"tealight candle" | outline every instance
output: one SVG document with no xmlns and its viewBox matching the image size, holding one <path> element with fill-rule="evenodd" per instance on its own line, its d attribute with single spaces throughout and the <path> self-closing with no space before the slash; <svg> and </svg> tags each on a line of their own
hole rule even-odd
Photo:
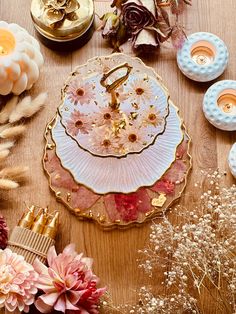
<svg viewBox="0 0 236 314">
<path fill-rule="evenodd" d="M 34 83 L 38 80 L 39 74 L 39 70 L 43 63 L 43 59 L 38 42 L 23 28 L 16 24 L 9 24 L 3 21 L 0 21 L 0 95 L 6 95 L 12 93 L 19 95 L 24 91 L 30 89 Z"/>
<path fill-rule="evenodd" d="M 230 80 L 224 80 L 216 83 L 211 86 L 207 91 L 204 97 L 203 104 L 203 109 L 205 116 L 211 124 L 220 129 L 225 130 L 231 131 L 236 130 L 236 81 Z"/>
<path fill-rule="evenodd" d="M 193 80 L 201 82 L 211 81 L 220 76 L 224 71 L 227 65 L 229 56 L 227 47 L 221 39 L 215 35 L 210 33 L 200 32 L 190 35 L 183 45 L 183 47 L 178 51 L 177 56 L 177 62 L 180 69 L 184 75 Z"/>
<path fill-rule="evenodd" d="M 224 90 L 219 97 L 217 103 L 218 101 L 218 106 L 220 107 L 222 111 L 228 114 L 236 115 L 236 90 L 228 89 L 229 90 Z"/>
<path fill-rule="evenodd" d="M 228 160 L 229 167 L 232 174 L 236 179 L 236 144 L 235 142 L 231 149 L 229 153 Z"/>
</svg>

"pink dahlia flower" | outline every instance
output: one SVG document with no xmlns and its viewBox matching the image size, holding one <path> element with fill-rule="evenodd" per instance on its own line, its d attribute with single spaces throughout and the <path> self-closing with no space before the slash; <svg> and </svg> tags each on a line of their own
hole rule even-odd
<svg viewBox="0 0 236 314">
<path fill-rule="evenodd" d="M 102 296 L 106 289 L 104 288 L 97 289 L 98 278 L 93 273 L 91 269 L 92 261 L 90 258 L 86 258 L 76 252 L 74 244 L 69 244 L 61 254 L 57 255 L 54 247 L 51 247 L 48 253 L 48 263 L 49 267 L 47 267 L 37 260 L 35 261 L 34 266 L 39 275 L 38 281 L 36 286 L 45 293 L 37 299 L 35 304 L 38 310 L 43 313 L 49 313 L 53 310 L 59 311 L 65 313 L 72 312 L 80 314 L 97 314 L 99 298 Z"/>
<path fill-rule="evenodd" d="M 29 305 L 34 304 L 35 295 L 37 292 L 37 288 L 35 287 L 35 283 L 38 277 L 38 275 L 34 270 L 32 266 L 24 260 L 23 256 L 13 253 L 9 248 L 4 250 L 0 250 L 0 308 L 6 307 L 7 311 L 14 312 L 18 309 L 27 313 L 29 310 Z"/>
</svg>

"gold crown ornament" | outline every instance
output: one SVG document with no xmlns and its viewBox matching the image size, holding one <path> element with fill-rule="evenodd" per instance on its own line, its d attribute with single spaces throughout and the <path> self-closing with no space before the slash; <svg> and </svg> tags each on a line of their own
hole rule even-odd
<svg viewBox="0 0 236 314">
<path fill-rule="evenodd" d="M 51 48 L 60 49 L 68 49 L 81 47 L 83 45 L 90 39 L 93 33 L 94 11 L 94 5 L 93 0 L 32 0 L 31 5 L 31 15 L 35 28 L 37 31 L 42 42 Z"/>
<path fill-rule="evenodd" d="M 51 246 L 55 245 L 55 240 L 58 228 L 59 218 L 59 213 L 57 212 L 49 215 L 48 208 L 40 208 L 36 211 L 36 206 L 32 206 L 26 210 L 22 216 L 16 227 L 14 227 L 8 242 L 8 247 L 14 252 L 23 256 L 27 262 L 32 264 L 36 258 L 45 263 L 48 251 Z"/>
</svg>

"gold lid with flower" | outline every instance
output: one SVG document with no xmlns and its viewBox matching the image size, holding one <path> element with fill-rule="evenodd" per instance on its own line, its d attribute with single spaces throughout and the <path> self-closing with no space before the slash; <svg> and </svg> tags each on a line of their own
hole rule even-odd
<svg viewBox="0 0 236 314">
<path fill-rule="evenodd" d="M 33 20 L 35 27 L 39 34 L 48 39 L 53 41 L 64 42 L 70 41 L 76 39 L 80 37 L 90 29 L 93 23 L 94 17 L 94 7 L 93 0 L 32 0 L 31 5 L 31 16 Z"/>
</svg>

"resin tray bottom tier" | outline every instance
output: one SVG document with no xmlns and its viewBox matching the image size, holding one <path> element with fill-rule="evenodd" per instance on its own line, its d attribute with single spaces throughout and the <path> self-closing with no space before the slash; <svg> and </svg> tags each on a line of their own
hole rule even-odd
<svg viewBox="0 0 236 314">
<path fill-rule="evenodd" d="M 43 161 L 45 170 L 48 176 L 50 187 L 57 199 L 61 202 L 80 219 L 87 219 L 95 221 L 104 228 L 110 229 L 115 227 L 122 228 L 140 224 L 155 217 L 162 217 L 166 211 L 182 194 L 186 185 L 188 174 L 191 168 L 191 157 L 189 153 L 190 139 L 183 124 L 182 129 L 184 138 L 177 148 L 174 162 L 161 178 L 152 187 L 141 187 L 138 191 L 129 194 L 115 193 L 109 193 L 105 195 L 97 194 L 84 186 L 76 182 L 70 172 L 63 167 L 59 158 L 56 153 L 56 146 L 52 138 L 51 132 L 56 121 L 56 116 L 48 125 L 45 133 L 46 145 L 44 159 Z"/>
</svg>

